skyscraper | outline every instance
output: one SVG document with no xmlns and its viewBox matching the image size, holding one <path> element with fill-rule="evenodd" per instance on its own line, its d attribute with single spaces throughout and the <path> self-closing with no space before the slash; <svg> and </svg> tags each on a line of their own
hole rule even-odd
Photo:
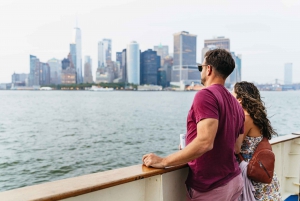
<svg viewBox="0 0 300 201">
<path fill-rule="evenodd" d="M 157 85 L 157 81 L 158 65 L 157 58 L 159 58 L 159 63 L 160 61 L 160 57 L 157 56 L 157 52 L 150 49 L 148 49 L 148 50 L 141 53 L 141 57 L 140 62 L 141 62 L 140 67 L 140 83 L 141 85 L 146 84 L 150 84 Z"/>
<path fill-rule="evenodd" d="M 168 46 L 162 46 L 161 44 L 157 46 L 154 46 L 154 51 L 156 51 L 158 56 L 160 56 L 161 61 L 160 62 L 161 66 L 163 66 L 163 62 L 165 57 L 169 55 L 169 51 Z"/>
<path fill-rule="evenodd" d="M 90 56 L 85 56 L 84 72 L 84 81 L 82 82 L 87 83 L 93 83 L 92 68 L 92 60 Z"/>
<path fill-rule="evenodd" d="M 68 59 L 64 58 L 62 61 L 62 65 L 61 80 L 61 84 L 76 84 L 76 78 L 77 80 L 76 71 L 72 62 L 71 54 L 69 52 Z"/>
<path fill-rule="evenodd" d="M 286 63 L 284 67 L 284 84 L 289 85 L 287 84 L 292 84 L 292 69 L 293 71 L 292 67 L 292 63 Z"/>
<path fill-rule="evenodd" d="M 77 83 L 81 83 L 83 82 L 82 69 L 82 57 L 81 52 L 82 54 L 81 45 L 81 32 L 80 28 L 76 27 L 75 27 L 73 31 L 73 40 L 72 44 L 76 44 L 76 60 L 74 61 L 73 62 L 74 65 L 76 70 L 76 76 L 77 74 L 76 81 Z M 73 58 L 73 55 L 72 56 Z"/>
<path fill-rule="evenodd" d="M 39 78 L 40 72 L 39 74 L 40 68 L 40 62 L 38 58 L 36 56 L 30 55 L 30 65 L 29 82 L 29 86 L 39 85 L 40 84 L 39 82 Z"/>
<path fill-rule="evenodd" d="M 50 67 L 48 63 L 39 62 L 40 67 L 39 74 L 40 74 L 39 77 L 39 84 L 42 85 L 49 85 L 50 83 Z"/>
<path fill-rule="evenodd" d="M 213 39 L 208 39 L 204 41 L 204 47 L 215 46 L 217 47 L 215 48 L 226 49 L 228 51 L 230 51 L 230 39 L 223 37 L 225 36 L 221 36 Z"/>
<path fill-rule="evenodd" d="M 122 68 L 122 52 L 116 52 L 116 61 L 120 63 L 120 68 Z"/>
<path fill-rule="evenodd" d="M 104 48 L 105 52 L 105 56 L 106 62 L 107 63 L 111 61 L 112 61 L 112 53 L 111 55 L 112 51 L 112 43 L 111 39 L 103 39 Z"/>
<path fill-rule="evenodd" d="M 122 72 L 122 81 L 125 83 L 129 82 L 127 80 L 127 68 L 126 63 L 127 65 L 126 58 L 126 49 L 123 49 L 122 54 L 122 60 L 121 64 Z"/>
<path fill-rule="evenodd" d="M 200 82 L 200 74 L 197 67 L 196 60 L 196 52 L 197 54 L 196 48 L 197 36 L 195 35 L 189 34 L 189 32 L 183 31 L 182 32 L 176 33 L 174 35 L 174 59 L 173 64 L 171 84 L 179 86 L 184 87 L 184 85 L 189 85 L 193 82 Z"/>
<path fill-rule="evenodd" d="M 29 74 L 23 74 L 25 73 L 19 74 L 14 73 L 12 76 L 12 82 L 11 82 L 13 86 L 27 86 L 28 84 L 28 78 Z"/>
<path fill-rule="evenodd" d="M 236 82 L 240 82 L 241 80 L 241 55 L 237 55 L 233 52 L 231 52 L 232 58 L 234 59 L 235 63 L 235 67 L 233 71 L 227 78 L 225 82 L 225 86 L 228 88 L 231 88 Z"/>
<path fill-rule="evenodd" d="M 50 67 L 50 84 L 54 84 L 57 85 L 61 83 L 61 69 L 62 71 L 61 61 L 57 59 L 53 58 L 49 60 L 48 60 L 47 64 L 48 63 Z"/>
<path fill-rule="evenodd" d="M 98 68 L 103 68 L 107 66 L 106 63 L 106 53 L 104 45 L 105 44 L 101 41 L 99 41 L 98 44 Z"/>
<path fill-rule="evenodd" d="M 70 62 L 72 62 L 74 66 L 75 69 L 76 67 L 76 63 L 77 59 L 76 54 L 76 44 L 70 44 L 70 52 L 71 58 Z"/>
<path fill-rule="evenodd" d="M 127 75 L 127 79 L 128 83 L 137 84 L 135 85 L 140 85 L 140 54 L 139 45 L 137 42 L 133 41 L 131 43 L 127 45 L 126 58 Z"/>
</svg>

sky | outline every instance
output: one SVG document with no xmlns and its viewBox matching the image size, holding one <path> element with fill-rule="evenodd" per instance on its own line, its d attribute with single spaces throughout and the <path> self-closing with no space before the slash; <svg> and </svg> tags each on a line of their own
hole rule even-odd
<svg viewBox="0 0 300 201">
<path fill-rule="evenodd" d="M 201 52 L 204 45 L 204 40 L 222 36 L 230 39 L 231 51 L 242 55 L 242 80 L 259 83 L 274 83 L 276 78 L 283 84 L 284 76 L 284 63 L 293 63 L 293 83 L 300 83 L 300 0 L 253 0 L 249 1 L 241 0 L 153 0 L 149 1 L 123 0 L 87 0 L 83 1 L 77 0 L 53 0 L 49 1 L 33 0 L 0 0 L 0 83 L 6 83 L 11 82 L 11 74 L 16 73 L 29 73 L 29 55 L 36 55 L 42 62 L 46 62 L 54 57 L 61 60 L 69 54 L 69 45 L 72 41 L 72 33 L 77 21 L 82 34 L 82 56 L 89 55 L 93 60 L 92 65 L 94 77 L 97 67 L 97 44 L 104 38 L 112 39 L 112 60 L 116 58 L 115 53 L 123 50 L 132 41 L 137 41 L 142 52 L 160 44 L 169 46 L 169 52 L 173 54 L 173 34 L 182 31 L 197 35 L 197 62 L 201 63 Z"/>
</svg>

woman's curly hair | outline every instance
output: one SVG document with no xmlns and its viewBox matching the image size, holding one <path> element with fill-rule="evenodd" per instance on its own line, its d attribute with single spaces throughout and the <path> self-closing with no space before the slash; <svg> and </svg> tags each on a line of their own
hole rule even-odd
<svg viewBox="0 0 300 201">
<path fill-rule="evenodd" d="M 252 83 L 251 83 L 244 81 L 243 82 L 239 82 L 235 84 L 234 89 L 235 94 L 236 92 L 236 98 L 241 100 L 242 107 L 248 112 L 254 123 L 260 130 L 262 135 L 270 140 L 272 137 L 272 135 L 277 135 L 277 134 L 274 129 L 273 129 L 269 120 L 267 117 L 267 112 L 264 103 L 261 99 L 260 93 L 256 86 Z"/>
</svg>

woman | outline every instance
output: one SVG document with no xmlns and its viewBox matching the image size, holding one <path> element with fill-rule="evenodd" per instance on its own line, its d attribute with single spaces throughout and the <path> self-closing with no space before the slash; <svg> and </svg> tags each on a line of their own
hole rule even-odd
<svg viewBox="0 0 300 201">
<path fill-rule="evenodd" d="M 237 140 L 236 147 L 236 153 L 240 152 L 244 158 L 247 163 L 252 157 L 257 146 L 264 136 L 270 140 L 272 136 L 277 134 L 272 127 L 270 122 L 267 116 L 266 110 L 258 89 L 251 83 L 243 81 L 235 84 L 233 94 L 244 109 L 245 117 L 244 130 L 244 134 Z M 273 181 L 269 184 L 252 181 L 253 186 L 255 190 L 254 196 L 256 200 L 266 201 L 267 200 L 277 201 L 278 200 L 282 200 L 279 190 L 279 182 L 274 171 Z"/>
</svg>

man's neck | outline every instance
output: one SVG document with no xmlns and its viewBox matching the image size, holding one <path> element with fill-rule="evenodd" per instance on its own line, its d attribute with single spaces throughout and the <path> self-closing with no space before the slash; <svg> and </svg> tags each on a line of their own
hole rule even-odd
<svg viewBox="0 0 300 201">
<path fill-rule="evenodd" d="M 223 85 L 224 87 L 225 83 L 225 80 L 224 79 L 219 77 L 215 77 L 214 79 L 208 80 L 206 81 L 205 86 L 208 87 L 215 84 Z"/>
</svg>

